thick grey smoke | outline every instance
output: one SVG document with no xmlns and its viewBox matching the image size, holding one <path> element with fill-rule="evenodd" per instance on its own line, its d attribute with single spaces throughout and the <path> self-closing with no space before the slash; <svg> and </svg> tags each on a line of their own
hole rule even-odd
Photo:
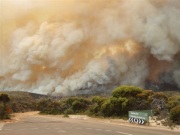
<svg viewBox="0 0 180 135">
<path fill-rule="evenodd" d="M 94 1 L 86 0 L 43 0 L 21 0 L 14 2 L 11 0 L 1 1 L 1 11 L 0 24 L 1 29 L 0 54 L 0 90 L 7 91 L 26 91 L 43 94 L 64 95 L 72 95 L 80 93 L 87 93 L 107 91 L 117 85 L 126 84 L 144 87 L 146 79 L 155 82 L 164 82 L 180 86 L 180 1 L 178 0 L 98 0 Z"/>
</svg>

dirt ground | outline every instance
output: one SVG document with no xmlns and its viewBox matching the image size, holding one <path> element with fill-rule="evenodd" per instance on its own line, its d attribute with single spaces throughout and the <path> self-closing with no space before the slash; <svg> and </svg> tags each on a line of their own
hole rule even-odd
<svg viewBox="0 0 180 135">
<path fill-rule="evenodd" d="M 136 127 L 147 128 L 155 128 L 167 130 L 173 130 L 180 131 L 180 126 L 176 126 L 172 128 L 171 128 L 167 126 L 159 125 L 154 121 L 151 120 L 149 126 L 145 125 L 141 125 L 129 123 L 128 120 L 119 119 L 103 118 L 95 118 L 89 117 L 85 115 L 68 115 L 70 116 L 65 118 L 74 119 L 80 119 L 92 121 L 100 121 L 106 123 L 119 125 L 128 126 Z M 0 123 L 8 123 L 17 122 L 26 117 L 28 117 L 32 115 L 35 115 L 43 117 L 47 117 L 51 119 L 58 118 L 56 117 L 60 118 L 64 118 L 63 115 L 43 115 L 39 114 L 38 110 L 33 112 L 20 113 L 16 113 L 12 114 L 12 116 L 11 120 L 1 120 Z"/>
</svg>

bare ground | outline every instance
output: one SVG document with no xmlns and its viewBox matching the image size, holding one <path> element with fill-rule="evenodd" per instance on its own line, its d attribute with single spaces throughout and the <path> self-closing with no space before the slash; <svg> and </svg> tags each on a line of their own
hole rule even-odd
<svg viewBox="0 0 180 135">
<path fill-rule="evenodd" d="M 69 115 L 68 119 L 79 119 L 91 121 L 98 121 L 106 123 L 119 125 L 128 126 L 136 127 L 147 128 L 153 128 L 153 129 L 155 128 L 167 130 L 174 130 L 180 132 L 180 127 L 179 125 L 172 128 L 171 128 L 167 126 L 157 125 L 155 121 L 153 122 L 152 120 L 149 126 L 133 124 L 128 122 L 128 120 L 119 119 L 103 118 L 94 118 L 84 115 Z M 12 114 L 12 119 L 10 120 L 0 120 L 0 125 L 1 123 L 3 124 L 8 123 L 17 122 L 23 119 L 24 118 L 28 117 L 33 115 L 41 117 L 45 117 L 52 120 L 58 118 L 56 117 L 60 118 L 64 118 L 63 115 L 43 115 L 39 114 L 38 110 L 33 112 L 20 113 L 16 113 Z"/>
</svg>

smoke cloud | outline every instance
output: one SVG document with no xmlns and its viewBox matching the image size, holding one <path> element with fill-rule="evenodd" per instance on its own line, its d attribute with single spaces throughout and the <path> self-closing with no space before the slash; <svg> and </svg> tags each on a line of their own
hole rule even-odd
<svg viewBox="0 0 180 135">
<path fill-rule="evenodd" d="M 173 84 L 180 88 L 180 4 L 179 0 L 86 0 L 18 0 L 14 2 L 13 0 L 1 0 L 0 7 L 1 14 L 0 21 L 0 90 L 7 91 L 26 91 L 43 94 L 63 95 L 86 94 L 98 92 L 104 92 L 111 89 L 115 86 L 123 84 L 145 87 L 146 79 L 158 83 L 162 83 Z"/>
</svg>

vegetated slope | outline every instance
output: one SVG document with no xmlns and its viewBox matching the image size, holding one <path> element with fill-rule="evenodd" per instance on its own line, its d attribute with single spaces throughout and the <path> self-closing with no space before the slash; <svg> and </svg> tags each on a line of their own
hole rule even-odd
<svg viewBox="0 0 180 135">
<path fill-rule="evenodd" d="M 11 108 L 12 110 L 10 111 L 15 112 L 19 112 L 32 111 L 37 110 L 36 108 L 38 100 L 45 97 L 49 97 L 48 96 L 37 94 L 25 92 L 7 91 L 9 92 L 0 92 L 0 94 L 6 94 L 8 95 L 10 99 L 10 103 L 8 104 Z"/>
</svg>

